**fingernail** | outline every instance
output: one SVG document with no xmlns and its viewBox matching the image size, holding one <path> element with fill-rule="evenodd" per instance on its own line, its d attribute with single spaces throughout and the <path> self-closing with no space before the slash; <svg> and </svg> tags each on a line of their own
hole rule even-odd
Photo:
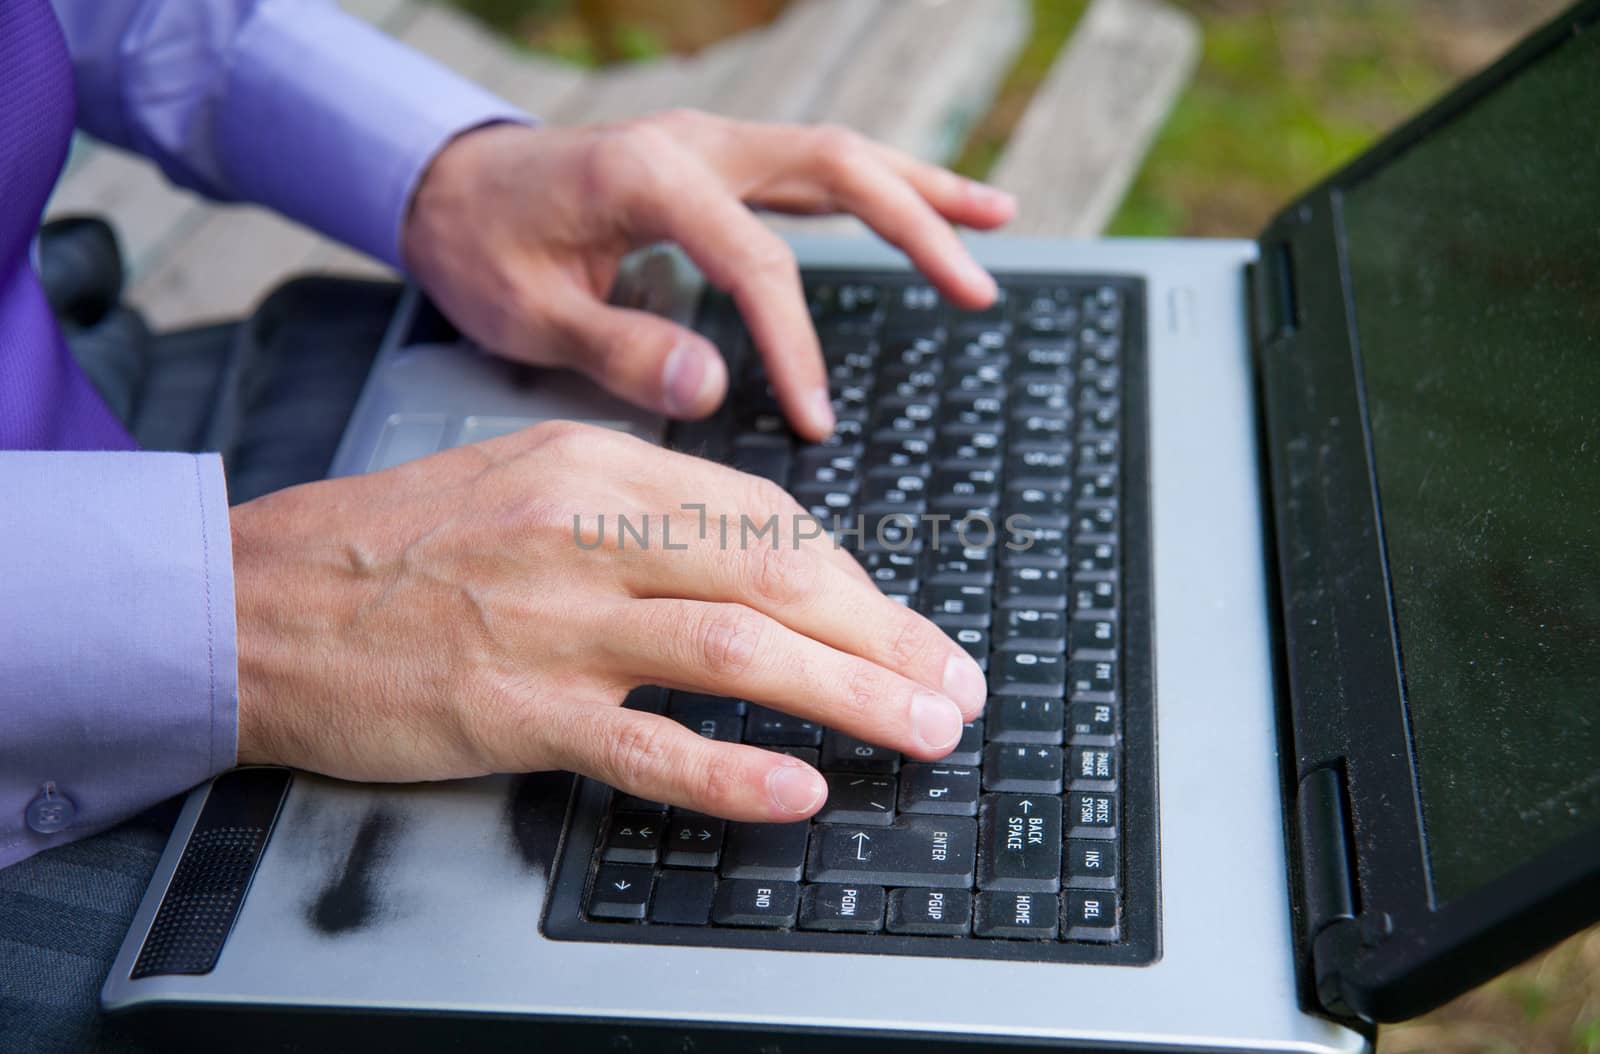
<svg viewBox="0 0 1600 1054">
<path fill-rule="evenodd" d="M 987 687 L 985 676 L 974 660 L 964 652 L 950 655 L 944 668 L 943 687 L 946 695 L 960 707 L 965 720 L 973 720 L 986 703 Z"/>
<path fill-rule="evenodd" d="M 914 733 L 930 751 L 947 752 L 955 746 L 961 736 L 963 721 L 960 711 L 952 701 L 942 696 L 919 690 L 913 697 L 910 713 Z"/>
<path fill-rule="evenodd" d="M 809 411 L 818 430 L 825 434 L 831 434 L 836 424 L 836 420 L 831 403 L 831 398 L 827 388 L 823 387 L 814 391 L 808 398 Z"/>
<path fill-rule="evenodd" d="M 673 349 L 665 361 L 662 376 L 662 383 L 668 414 L 681 417 L 694 411 L 706 379 L 707 371 L 703 351 L 687 341 L 680 341 Z"/>
<path fill-rule="evenodd" d="M 782 812 L 799 815 L 808 815 L 819 805 L 826 792 L 826 784 L 817 772 L 803 763 L 782 765 L 770 771 L 766 781 L 769 795 Z"/>
</svg>

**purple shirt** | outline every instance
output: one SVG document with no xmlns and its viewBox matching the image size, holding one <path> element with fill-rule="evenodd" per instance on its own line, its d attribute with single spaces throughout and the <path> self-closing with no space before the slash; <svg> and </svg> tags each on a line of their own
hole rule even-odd
<svg viewBox="0 0 1600 1054">
<path fill-rule="evenodd" d="M 114 824 L 234 764 L 237 751 L 237 673 L 231 545 L 221 460 L 213 454 L 0 452 L 0 867 Z M 154 159 L 174 181 L 219 199 L 258 201 L 398 267 L 402 221 L 418 178 L 439 148 L 465 129 L 496 120 L 527 120 L 517 109 L 321 0 L 54 0 L 73 57 L 79 124 L 85 131 Z"/>
</svg>

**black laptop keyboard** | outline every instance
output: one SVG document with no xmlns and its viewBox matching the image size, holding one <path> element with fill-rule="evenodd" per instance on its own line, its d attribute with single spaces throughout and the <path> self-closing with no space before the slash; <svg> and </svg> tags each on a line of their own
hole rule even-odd
<svg viewBox="0 0 1600 1054">
<path fill-rule="evenodd" d="M 1129 279 L 1003 278 L 1001 302 L 985 312 L 957 312 L 908 275 L 812 275 L 806 289 L 827 362 L 839 427 L 822 445 L 794 442 L 730 302 L 712 297 L 700 325 L 730 355 L 734 394 L 717 418 L 677 428 L 670 442 L 780 483 L 849 547 L 886 593 L 926 614 L 987 669 L 992 697 L 950 756 L 930 764 L 750 702 L 652 688 L 635 693 L 628 705 L 660 712 L 707 736 L 783 751 L 821 769 L 830 788 L 827 803 L 809 823 L 730 823 L 590 786 L 577 800 L 562 882 L 581 882 L 577 918 L 546 924 L 554 935 L 717 944 L 740 932 L 791 939 L 785 946 L 1005 956 L 1005 948 L 1108 949 L 1127 942 L 1130 921 L 1153 912 L 1153 845 L 1146 829 L 1129 849 L 1129 817 L 1146 827 L 1154 807 L 1148 645 L 1133 659 L 1140 676 L 1126 677 L 1130 638 L 1148 641 L 1144 507 L 1125 457 L 1130 440 L 1143 449 L 1142 377 L 1130 380 L 1130 364 L 1142 365 L 1142 284 Z M 1141 400 L 1130 415 L 1130 386 Z"/>
</svg>

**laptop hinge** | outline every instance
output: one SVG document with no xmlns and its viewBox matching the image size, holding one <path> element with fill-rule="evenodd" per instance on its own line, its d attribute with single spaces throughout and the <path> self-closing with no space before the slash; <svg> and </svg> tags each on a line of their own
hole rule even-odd
<svg viewBox="0 0 1600 1054">
<path fill-rule="evenodd" d="M 1343 775 L 1336 767 L 1322 767 L 1308 774 L 1300 782 L 1296 805 L 1298 826 L 1303 936 L 1310 953 L 1317 997 L 1331 1013 L 1350 1014 L 1340 991 L 1340 968 L 1359 947 L 1355 877 L 1352 872 L 1351 843 Z"/>
</svg>

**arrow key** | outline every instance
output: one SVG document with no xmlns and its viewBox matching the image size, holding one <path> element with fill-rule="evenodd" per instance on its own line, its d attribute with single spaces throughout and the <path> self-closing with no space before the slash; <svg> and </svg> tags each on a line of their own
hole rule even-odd
<svg viewBox="0 0 1600 1054">
<path fill-rule="evenodd" d="M 653 875 L 651 868 L 646 866 L 623 864 L 602 864 L 598 869 L 589 894 L 587 913 L 591 918 L 642 920 L 645 916 L 650 894 Z"/>
<path fill-rule="evenodd" d="M 672 867 L 714 869 L 718 864 L 725 831 L 724 821 L 695 813 L 676 811 L 666 829 L 665 841 L 662 846 L 662 863 Z"/>
<path fill-rule="evenodd" d="M 662 815 L 656 813 L 620 811 L 613 813 L 601 852 L 602 859 L 609 863 L 655 864 L 664 824 Z"/>
</svg>

